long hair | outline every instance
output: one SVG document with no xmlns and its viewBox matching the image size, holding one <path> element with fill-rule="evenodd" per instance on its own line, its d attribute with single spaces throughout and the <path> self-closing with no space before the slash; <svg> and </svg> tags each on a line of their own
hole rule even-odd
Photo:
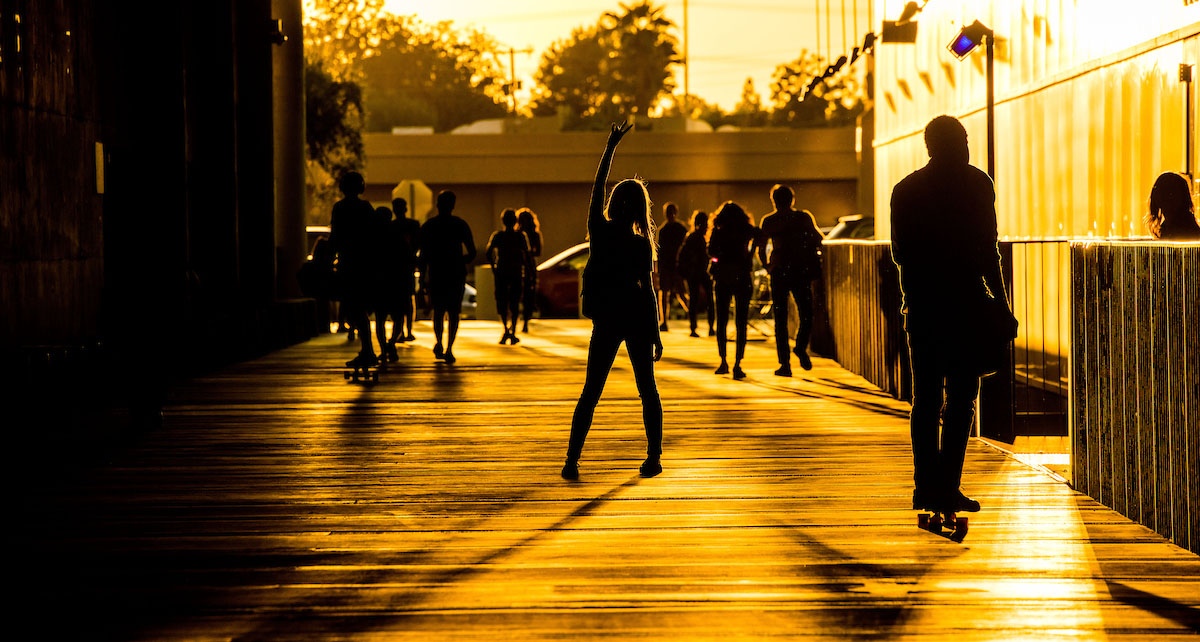
<svg viewBox="0 0 1200 642">
<path fill-rule="evenodd" d="M 536 214 L 530 208 L 526 207 L 517 210 L 518 223 L 517 225 L 518 229 L 524 232 L 540 232 L 540 224 Z"/>
<path fill-rule="evenodd" d="M 732 201 L 726 201 L 721 205 L 713 219 L 713 226 L 729 229 L 734 229 L 753 226 L 753 220 L 749 214 L 739 205 Z"/>
<path fill-rule="evenodd" d="M 1149 201 L 1149 210 L 1145 219 L 1151 235 L 1159 239 L 1163 226 L 1169 223 L 1180 224 L 1190 219 L 1194 222 L 1194 206 L 1192 202 L 1187 179 L 1181 175 L 1173 172 L 1163 172 L 1156 180 L 1151 190 Z"/>
<path fill-rule="evenodd" d="M 652 253 L 652 259 L 657 260 L 656 228 L 651 215 L 652 204 L 645 184 L 640 179 L 626 179 L 617 183 L 612 190 L 605 211 L 605 217 L 614 223 L 631 226 L 635 233 L 642 235 L 649 240 Z"/>
</svg>

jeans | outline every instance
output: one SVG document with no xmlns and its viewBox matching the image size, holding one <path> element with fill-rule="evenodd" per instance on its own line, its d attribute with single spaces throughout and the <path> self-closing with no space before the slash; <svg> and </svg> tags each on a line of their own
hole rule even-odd
<svg viewBox="0 0 1200 642">
<path fill-rule="evenodd" d="M 620 321 L 597 321 L 594 325 L 589 348 L 585 384 L 573 415 L 567 458 L 572 461 L 578 460 L 591 425 L 595 408 L 600 398 L 620 345 L 624 342 L 629 356 L 638 392 L 642 402 L 643 418 L 647 440 L 647 456 L 654 457 L 661 456 L 663 415 L 661 402 L 654 378 L 653 339 L 646 329 L 631 329 Z"/>
<path fill-rule="evenodd" d="M 718 353 L 722 361 L 726 360 L 726 349 L 728 316 L 731 299 L 734 303 L 735 312 L 736 354 L 735 363 L 740 362 L 744 355 L 747 336 L 749 305 L 751 294 L 751 283 L 748 278 L 730 282 L 714 281 L 717 327 L 717 341 Z"/>
<path fill-rule="evenodd" d="M 796 338 L 796 350 L 806 350 L 812 330 L 813 318 L 813 305 L 811 280 L 774 273 L 770 278 L 770 282 L 778 360 L 781 365 L 790 365 L 788 321 L 788 298 L 789 294 L 795 299 L 798 310 L 799 320 Z"/>
<path fill-rule="evenodd" d="M 913 405 L 910 417 L 911 436 L 914 461 L 914 481 L 919 492 L 941 494 L 959 491 L 966 447 L 974 423 L 975 401 L 979 392 L 979 378 L 955 346 L 962 346 L 961 342 L 953 340 L 951 332 L 930 331 L 918 333 L 909 332 L 908 339 L 913 379 Z"/>
</svg>

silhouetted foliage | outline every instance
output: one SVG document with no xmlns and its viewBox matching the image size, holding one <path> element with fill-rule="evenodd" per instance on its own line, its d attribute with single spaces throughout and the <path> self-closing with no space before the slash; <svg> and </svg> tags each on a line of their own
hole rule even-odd
<svg viewBox="0 0 1200 642">
<path fill-rule="evenodd" d="M 747 77 L 743 86 L 742 94 L 739 102 L 729 116 L 728 121 L 739 127 L 761 127 L 766 126 L 770 115 L 763 107 L 761 97 L 755 88 L 752 77 Z"/>
<path fill-rule="evenodd" d="M 304 0 L 304 50 L 307 59 L 321 61 L 324 67 L 335 80 L 360 79 L 361 73 L 359 62 L 378 54 L 382 43 L 391 37 L 402 28 L 402 21 L 384 9 L 385 0 Z"/>
<path fill-rule="evenodd" d="M 847 68 L 816 84 L 811 92 L 805 93 L 813 78 L 821 76 L 827 68 L 827 62 L 817 54 L 802 50 L 800 55 L 795 61 L 777 66 L 773 73 L 770 87 L 772 107 L 771 124 L 790 127 L 836 126 L 852 124 L 862 111 L 861 88 L 854 74 L 853 68 Z"/>
<path fill-rule="evenodd" d="M 379 44 L 378 53 L 362 61 L 366 99 L 367 126 L 370 131 L 387 131 L 396 126 L 430 126 L 440 133 L 481 119 L 502 117 L 507 111 L 504 101 L 502 73 L 496 62 L 494 40 L 485 33 L 474 30 L 456 30 L 449 21 L 428 25 L 407 17 L 389 38 Z"/>
<path fill-rule="evenodd" d="M 564 112 L 566 128 L 587 128 L 606 127 L 610 121 L 619 121 L 627 116 L 645 116 L 664 93 L 671 93 L 675 87 L 671 66 L 679 62 L 677 40 L 673 32 L 675 25 L 663 15 L 663 8 L 645 0 L 633 5 L 620 4 L 621 13 L 605 12 L 594 26 L 576 28 L 569 38 L 555 42 L 544 54 L 535 77 L 534 114 L 547 115 Z"/>
<path fill-rule="evenodd" d="M 339 197 L 336 187 L 336 178 L 346 172 L 361 169 L 364 162 L 364 152 L 362 136 L 362 92 L 358 84 L 350 80 L 335 80 L 332 74 L 319 61 L 307 60 L 305 77 L 306 101 L 305 105 L 307 162 L 306 181 L 312 198 L 311 211 L 326 212 Z"/>
</svg>

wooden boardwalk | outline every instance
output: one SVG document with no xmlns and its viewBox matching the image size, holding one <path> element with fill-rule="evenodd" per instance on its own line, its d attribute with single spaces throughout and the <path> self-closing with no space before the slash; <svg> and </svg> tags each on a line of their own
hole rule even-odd
<svg viewBox="0 0 1200 642">
<path fill-rule="evenodd" d="M 745 382 L 714 376 L 715 350 L 711 339 L 689 339 L 676 323 L 657 374 L 665 405 L 665 473 L 649 480 L 635 474 L 644 452 L 638 399 L 623 355 L 609 381 L 575 484 L 559 479 L 571 412 L 582 383 L 588 328 L 583 322 L 542 322 L 518 347 L 497 347 L 498 324 L 466 323 L 454 367 L 431 360 L 428 327 L 374 387 L 346 383 L 338 366 L 355 352 L 340 336 L 327 336 L 193 381 L 174 389 L 162 429 L 86 477 L 43 490 L 29 511 L 16 553 L 32 570 L 25 593 L 49 613 L 36 620 L 41 639 L 252 640 L 325 639 L 693 639 L 1152 640 L 1200 639 L 1200 559 L 983 443 L 970 444 L 964 490 L 984 504 L 962 545 L 916 528 L 911 495 L 906 408 L 825 359 L 790 380 L 773 377 L 773 345 L 752 343 Z"/>
</svg>

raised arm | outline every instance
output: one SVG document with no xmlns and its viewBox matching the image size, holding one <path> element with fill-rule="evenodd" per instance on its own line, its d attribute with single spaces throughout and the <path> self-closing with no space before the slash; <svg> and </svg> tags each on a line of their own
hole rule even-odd
<svg viewBox="0 0 1200 642">
<path fill-rule="evenodd" d="M 590 236 L 594 226 L 598 225 L 603 219 L 605 189 L 613 155 L 622 137 L 632 128 L 632 124 L 628 124 L 624 121 L 619 125 L 613 124 L 598 168 L 589 206 L 588 221 L 588 231 Z"/>
</svg>

